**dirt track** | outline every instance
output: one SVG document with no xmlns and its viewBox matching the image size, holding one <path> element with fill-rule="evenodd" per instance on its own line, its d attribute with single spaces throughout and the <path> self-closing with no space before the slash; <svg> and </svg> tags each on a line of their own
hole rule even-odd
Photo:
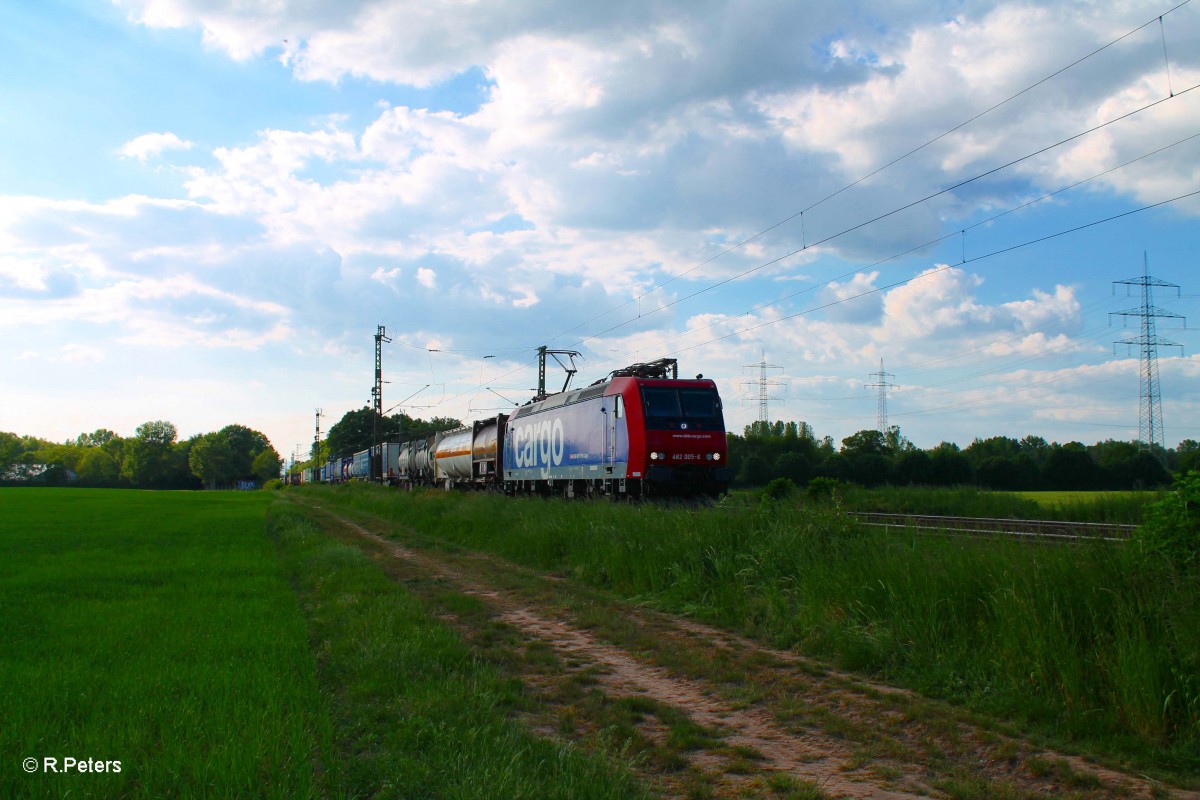
<svg viewBox="0 0 1200 800">
<path fill-rule="evenodd" d="M 1167 797 L 1200 800 L 1200 793 L 1172 789 L 1068 756 L 1047 752 L 997 730 L 976 726 L 955 710 L 908 693 L 830 670 L 809 660 L 688 619 L 619 604 L 606 597 L 597 608 L 586 591 L 556 577 L 535 574 L 492 556 L 407 548 L 384 535 L 384 526 L 365 519 L 362 523 L 311 505 L 330 530 L 368 550 L 397 579 L 428 582 L 480 600 L 493 624 L 511 627 L 523 641 L 548 646 L 566 667 L 559 673 L 515 667 L 518 676 L 547 709 L 532 725 L 542 734 L 561 736 L 547 721 L 571 703 L 561 694 L 562 682 L 584 674 L 610 699 L 644 698 L 685 715 L 692 723 L 714 733 L 713 745 L 685 749 L 686 764 L 665 769 L 650 758 L 643 765 L 647 780 L 666 796 L 681 796 L 701 781 L 711 797 L 747 797 L 774 794 L 784 787 L 818 787 L 825 797 L 880 798 L 947 797 L 1010 798 L 1059 797 L 1092 798 Z M 660 713 L 639 719 L 639 734 L 650 742 L 662 742 L 666 735 Z M 441 616 L 462 628 L 469 642 L 477 622 L 443 611 Z"/>
</svg>

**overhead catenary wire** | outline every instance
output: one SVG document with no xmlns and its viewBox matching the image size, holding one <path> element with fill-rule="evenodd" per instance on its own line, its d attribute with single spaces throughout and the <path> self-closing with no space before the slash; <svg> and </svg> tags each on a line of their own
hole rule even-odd
<svg viewBox="0 0 1200 800">
<path fill-rule="evenodd" d="M 864 266 L 857 267 L 852 270 L 765 303 L 761 303 L 742 313 L 701 328 L 692 329 L 685 333 L 659 340 L 659 344 L 663 345 L 726 324 L 731 319 L 741 318 L 765 309 L 779 305 L 783 302 L 825 287 L 834 282 L 845 279 L 961 235 L 959 231 L 945 234 Z M 1111 168 L 974 223 L 962 230 L 967 231 L 989 224 L 1007 215 L 1044 201 L 1135 163 L 1200 137 L 1199 132 L 1165 146 L 1161 147 Z M 959 264 L 965 263 L 965 256 Z"/>
<path fill-rule="evenodd" d="M 803 226 L 803 215 L 927 148 L 1079 65 L 1157 22 L 1163 27 L 1163 19 L 1189 4 L 1192 0 L 1184 0 L 1165 12 L 1132 29 L 980 112 L 836 190 L 799 211 L 788 216 L 729 247 L 629 300 L 550 338 L 553 341 L 634 303 L 685 276 L 760 238 L 770 232 L 798 218 Z M 1169 59 L 1168 61 L 1168 86 L 1171 98 L 1175 94 L 1170 88 Z M 802 232 L 803 249 L 807 249 L 808 245 Z M 1163 37 L 1164 58 L 1166 58 L 1165 31 Z"/>
<path fill-rule="evenodd" d="M 690 294 L 659 306 L 645 313 L 649 315 L 667 309 L 802 253 L 806 250 L 825 244 L 975 182 L 1114 124 L 1200 88 L 1198 83 L 1178 93 L 1152 102 L 1002 165 L 993 168 L 867 220 L 853 225 L 810 245 L 806 245 L 717 282 Z M 571 348 L 580 347 L 589 341 L 626 326 L 642 318 L 643 314 L 639 312 L 638 318 L 625 321 L 573 343 Z M 951 238 L 959 233 L 955 232 L 941 238 Z"/>
<path fill-rule="evenodd" d="M 893 210 L 887 213 L 861 223 L 845 230 L 840 233 L 817 242 L 809 243 L 805 242 L 805 247 L 759 265 L 753 269 L 742 273 L 732 278 L 721 281 L 711 286 L 689 295 L 675 300 L 670 303 L 650 309 L 644 312 L 639 311 L 639 317 L 655 313 L 678 304 L 715 289 L 732 281 L 751 273 L 762 269 L 773 264 L 777 263 L 781 260 L 795 255 L 810 247 L 814 247 L 827 242 L 837 237 L 879 221 L 887 217 L 898 213 L 917 204 L 962 187 L 972 181 L 975 181 L 1018 163 L 1041 154 L 1048 150 L 1079 138 L 1080 137 L 1125 118 L 1153 107 L 1161 103 L 1179 96 L 1197 88 L 1194 86 L 1177 93 L 1172 90 L 1169 97 L 1166 97 L 1123 115 L 1117 118 L 1078 134 L 1055 144 L 1042 149 L 1009 163 L 993 169 L 967 180 L 946 188 L 934 194 Z M 874 171 L 868 174 L 817 202 L 807 207 L 802 211 L 783 220 L 770 227 L 765 229 L 754 236 L 746 239 L 723 252 L 723 253 L 697 265 L 691 269 L 672 277 L 671 279 L 660 284 L 650 291 L 645 292 L 638 296 L 637 300 L 640 301 L 652 292 L 662 288 L 674 281 L 682 277 L 717 258 L 755 239 L 789 221 L 799 215 L 816 207 L 841 193 L 878 174 L 888 168 L 939 140 L 951 134 L 992 111 L 1026 93 L 1041 84 L 1059 75 L 1089 58 L 1115 44 L 1146 27 L 1146 25 L 1152 24 L 1154 20 L 1152 20 L 1130 31 L 1105 45 L 1093 51 L 1086 56 L 1077 60 L 1017 93 L 1003 101 L 980 113 L 968 120 L 921 145 L 896 158 Z M 514 354 L 522 352 L 528 352 L 530 348 L 506 348 L 498 351 L 496 348 L 463 350 L 421 347 L 404 342 L 398 342 L 404 346 L 419 350 L 423 349 L 430 353 L 437 352 L 443 352 L 448 354 L 469 356 L 473 354 L 477 355 L 486 352 L 504 352 Z M 984 256 L 967 259 L 965 251 L 960 264 L 971 263 L 993 255 L 1021 247 L 1028 246 L 1039 241 L 1044 241 L 1052 237 L 1042 237 L 1042 238 L 1018 245 L 1016 247 L 990 253 Z M 523 365 L 506 372 L 492 377 L 492 380 L 498 380 L 532 369 L 527 365 Z M 582 339 L 579 344 L 595 339 L 632 322 L 631 320 Z M 1155 19 L 1159 19 L 1161 24 L 1161 16 L 1165 16 L 1170 14 L 1188 4 L 1191 0 L 1185 0 L 1185 2 L 1179 4 L 1166 12 Z M 849 297 L 845 297 L 833 303 L 822 306 L 822 308 L 844 302 L 850 302 L 864 295 L 856 295 Z M 591 322 L 606 316 L 611 311 L 584 322 L 567 332 L 577 330 Z M 1027 206 L 1040 201 L 1043 197 L 1025 204 L 1016 208 L 1007 210 L 1004 214 L 1009 214 Z M 939 242 L 951 237 L 962 235 L 964 231 L 957 231 L 935 240 L 933 243 Z M 470 392 L 469 391 L 447 397 L 447 401 L 456 399 Z M 798 315 L 790 315 L 779 320 L 773 321 L 768 324 L 773 324 L 788 319 L 793 318 Z M 984 221 L 969 226 L 963 230 L 970 230 L 988 221 Z M 913 248 L 905 252 L 905 254 L 909 253 L 921 247 L 929 246 L 930 242 L 923 245 Z M 595 363 L 603 364 L 616 359 L 605 359 Z M 1071 230 L 1079 230 L 1085 227 L 1102 223 L 1099 222 L 1073 229 Z M 885 287 L 878 287 L 881 291 L 899 284 L 892 284 Z M 879 263 L 884 263 L 900 256 L 894 256 Z M 861 271 L 861 269 L 846 274 L 844 277 Z M 1079 184 L 1077 183 L 1058 191 L 1064 191 L 1069 188 Z M 711 341 L 718 341 L 729 336 L 725 336 Z M 817 287 L 813 287 L 803 291 L 812 291 Z M 1063 235 L 1067 232 L 1061 232 L 1053 236 Z M 691 331 L 686 335 L 693 335 L 696 331 Z M 675 352 L 682 352 L 690 348 L 685 348 Z M 804 293 L 799 292 L 789 296 L 793 296 Z M 1119 215 L 1110 219 L 1116 219 L 1123 215 Z M 773 301 L 770 305 L 773 305 L 780 301 Z M 1154 153 L 1139 157 L 1143 158 Z M 1174 202 L 1174 199 L 1169 201 L 1163 202 Z M 992 219 L 999 218 L 1002 214 Z M 1118 169 L 1121 167 L 1115 167 L 1112 169 Z M 557 335 L 560 336 L 565 335 L 565 333 Z M 671 338 L 665 341 L 672 341 Z M 1164 52 L 1165 50 L 1165 40 L 1164 42 Z M 550 339 L 558 338 L 557 336 Z M 1106 174 L 1109 170 L 1102 174 Z"/>
</svg>

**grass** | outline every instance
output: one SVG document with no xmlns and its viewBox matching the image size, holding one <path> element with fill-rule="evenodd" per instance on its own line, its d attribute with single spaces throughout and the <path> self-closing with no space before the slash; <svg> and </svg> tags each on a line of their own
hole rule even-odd
<svg viewBox="0 0 1200 800">
<path fill-rule="evenodd" d="M 314 758 L 330 739 L 302 617 L 264 529 L 265 495 L 35 489 L 2 489 L 0 499 L 0 627 L 6 639 L 0 653 L 0 750 L 10 762 L 0 772 L 0 797 L 82 796 L 183 797 L 211 794 L 289 798 L 315 795 Z M 120 773 L 84 774 L 24 773 L 15 762 L 26 757 L 120 761 Z"/>
<path fill-rule="evenodd" d="M 623 761 L 536 737 L 513 714 L 526 700 L 522 687 L 484 661 L 358 548 L 345 545 L 314 526 L 277 493 L 204 493 L 98 490 L 0 489 L 0 608 L 0 749 L 9 761 L 0 772 L 0 797 L 493 798 L 639 798 L 646 794 Z M 121 771 L 98 774 L 24 773 L 21 758 L 120 761 Z"/>
<path fill-rule="evenodd" d="M 861 530 L 839 515 L 781 504 L 769 508 L 693 509 L 515 500 L 489 496 L 386 492 L 365 486 L 318 490 L 323 501 L 382 515 L 421 532 L 429 541 L 491 552 L 542 571 L 562 574 L 622 596 L 713 621 L 783 647 L 794 647 L 995 716 L 1017 720 L 1050 740 L 1143 770 L 1185 779 L 1200 772 L 1200 590 L 1197 579 L 1141 555 L 1134 546 L 1081 545 L 1037 548 L 1005 540 L 954 540 Z"/>
<path fill-rule="evenodd" d="M 885 513 L 904 513 L 1012 519 L 1037 519 L 1120 524 L 1140 524 L 1145 506 L 1162 498 L 1164 491 L 1125 492 L 1006 492 L 982 490 L 970 487 L 944 488 L 887 487 L 874 489 L 853 487 L 844 492 L 843 507 L 849 510 Z"/>
<path fill-rule="evenodd" d="M 318 656 L 318 673 L 336 712 L 337 759 L 345 773 L 338 792 L 351 796 L 487 798 L 576 798 L 601 800 L 642 797 L 645 793 L 625 765 L 599 755 L 585 753 L 533 735 L 513 717 L 523 702 L 523 687 L 477 657 L 452 629 L 427 613 L 418 599 L 389 577 L 359 548 L 342 543 L 317 528 L 301 511 L 283 502 L 272 510 L 270 525 L 307 616 Z"/>
</svg>

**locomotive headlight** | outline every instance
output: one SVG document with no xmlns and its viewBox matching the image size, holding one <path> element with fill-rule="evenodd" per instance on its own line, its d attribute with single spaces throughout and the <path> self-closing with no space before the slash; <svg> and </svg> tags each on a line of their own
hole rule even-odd
<svg viewBox="0 0 1200 800">
<path fill-rule="evenodd" d="M 658 453 L 656 452 L 651 452 L 650 456 L 651 460 L 657 460 L 658 458 Z"/>
<path fill-rule="evenodd" d="M 706 455 L 706 460 L 710 460 L 709 461 L 713 460 L 713 455 L 715 454 L 709 453 L 707 454 Z"/>
<path fill-rule="evenodd" d="M 721 454 L 719 453 L 714 453 L 713 455 L 713 459 L 719 461 L 721 458 Z"/>
</svg>

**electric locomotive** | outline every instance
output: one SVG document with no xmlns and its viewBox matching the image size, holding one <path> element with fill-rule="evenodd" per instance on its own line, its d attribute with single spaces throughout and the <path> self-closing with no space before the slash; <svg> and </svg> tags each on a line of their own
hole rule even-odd
<svg viewBox="0 0 1200 800">
<path fill-rule="evenodd" d="M 501 449 L 502 486 L 507 493 L 560 494 L 565 497 L 586 496 L 648 497 L 667 496 L 717 496 L 724 493 L 733 476 L 727 464 L 726 440 L 721 402 L 715 382 L 701 377 L 679 380 L 676 359 L 663 359 L 618 370 L 587 388 L 556 394 L 518 408 L 507 419 Z"/>
<path fill-rule="evenodd" d="M 484 488 L 515 494 L 560 495 L 564 497 L 717 497 L 725 492 L 734 475 L 728 465 L 722 406 L 715 382 L 702 377 L 679 379 L 676 359 L 666 359 L 622 368 L 586 388 L 540 396 L 508 415 L 502 414 L 460 428 L 400 443 L 385 443 L 379 454 L 382 481 L 403 487 Z M 324 479 L 333 482 L 368 478 L 374 447 L 346 457 L 332 457 L 322 471 Z"/>
</svg>

